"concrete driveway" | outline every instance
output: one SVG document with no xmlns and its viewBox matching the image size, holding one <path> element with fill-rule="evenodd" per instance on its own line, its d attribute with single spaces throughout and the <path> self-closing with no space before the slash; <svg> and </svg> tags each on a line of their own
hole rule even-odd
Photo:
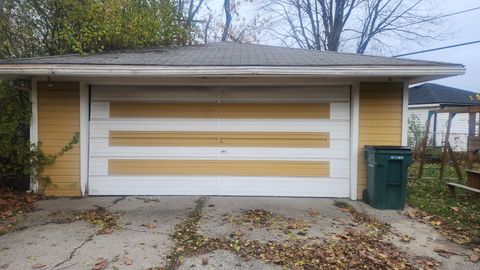
<svg viewBox="0 0 480 270">
<path fill-rule="evenodd" d="M 338 268 L 361 269 L 364 265 L 369 269 L 480 269 L 480 264 L 471 262 L 468 257 L 473 252 L 445 239 L 431 227 L 411 219 L 399 211 L 378 211 L 360 202 L 307 198 L 213 197 L 174 196 L 170 197 L 91 197 L 83 199 L 70 199 L 64 198 L 39 201 L 34 212 L 26 214 L 15 232 L 0 237 L 0 269 L 241 269 L 331 269 Z"/>
</svg>

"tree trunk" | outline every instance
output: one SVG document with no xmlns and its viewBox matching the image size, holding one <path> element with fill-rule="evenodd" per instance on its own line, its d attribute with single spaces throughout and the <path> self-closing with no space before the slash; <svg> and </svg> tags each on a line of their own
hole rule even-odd
<svg viewBox="0 0 480 270">
<path fill-rule="evenodd" d="M 231 11 L 231 5 L 230 0 L 224 0 L 224 7 L 226 19 L 225 22 L 223 34 L 221 40 L 223 42 L 225 42 L 227 39 L 231 23 L 232 18 Z"/>
</svg>

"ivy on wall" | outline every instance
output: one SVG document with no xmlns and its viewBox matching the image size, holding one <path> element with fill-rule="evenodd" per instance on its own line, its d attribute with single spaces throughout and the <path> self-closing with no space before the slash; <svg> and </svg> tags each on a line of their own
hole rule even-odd
<svg viewBox="0 0 480 270">
<path fill-rule="evenodd" d="M 41 141 L 37 144 L 31 144 L 29 137 L 29 132 L 32 114 L 31 109 L 30 94 L 28 90 L 30 87 L 29 82 L 19 81 L 0 81 L 0 187 L 7 187 L 16 190 L 25 190 L 29 189 L 30 183 L 30 178 L 36 180 L 39 185 L 39 191 L 41 192 L 52 183 L 49 176 L 42 174 L 46 165 L 51 165 L 61 156 L 72 149 L 79 141 L 79 132 L 73 133 L 70 141 L 56 153 L 52 154 L 45 154 L 41 148 Z"/>
</svg>

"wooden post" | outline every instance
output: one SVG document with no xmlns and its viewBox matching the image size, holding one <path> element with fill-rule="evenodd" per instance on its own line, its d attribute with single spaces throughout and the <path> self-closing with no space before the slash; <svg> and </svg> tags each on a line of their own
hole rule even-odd
<svg viewBox="0 0 480 270">
<path fill-rule="evenodd" d="M 433 113 L 434 112 L 429 112 L 428 115 L 425 127 L 425 133 L 423 138 L 419 146 L 419 154 L 420 162 L 418 175 L 418 179 L 421 179 L 423 175 L 424 160 L 426 148 L 427 146 L 431 120 Z"/>
<path fill-rule="evenodd" d="M 450 112 L 449 115 L 447 123 L 447 127 L 444 144 L 442 155 L 440 170 L 440 174 L 439 179 L 443 179 L 445 167 L 445 164 L 447 160 L 447 155 L 449 155 L 452 160 L 452 164 L 453 163 L 457 164 L 455 159 L 450 153 L 450 152 L 454 153 L 453 152 L 450 146 L 449 139 L 451 128 L 451 123 L 456 113 L 454 113 Z M 461 173 L 460 176 L 461 178 Z"/>
<path fill-rule="evenodd" d="M 466 166 L 467 164 L 467 169 L 473 169 L 473 161 L 474 153 L 475 149 L 471 149 L 470 143 L 470 139 L 474 137 L 475 135 L 475 127 L 476 117 L 476 113 L 470 111 L 469 116 L 468 136 L 467 139 L 467 159 Z"/>
<path fill-rule="evenodd" d="M 462 181 L 463 179 L 459 165 L 457 161 L 454 153 L 449 142 L 447 142 L 447 148 L 450 158 L 450 159 L 452 162 L 452 164 L 456 172 L 458 179 Z"/>
</svg>

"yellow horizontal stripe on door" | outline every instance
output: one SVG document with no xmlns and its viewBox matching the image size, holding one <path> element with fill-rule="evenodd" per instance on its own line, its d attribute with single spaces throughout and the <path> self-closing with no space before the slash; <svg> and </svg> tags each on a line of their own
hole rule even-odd
<svg viewBox="0 0 480 270">
<path fill-rule="evenodd" d="M 258 160 L 145 160 L 111 159 L 108 164 L 109 168 L 109 175 L 181 175 L 214 176 L 218 175 L 227 176 L 273 176 L 296 177 L 328 177 L 330 170 L 328 161 L 280 161 Z"/>
<path fill-rule="evenodd" d="M 134 131 L 110 131 L 109 136 L 109 142 L 110 146 L 170 146 L 185 147 L 189 146 L 196 147 L 276 147 L 309 148 L 328 148 L 330 144 L 330 137 L 328 132 L 178 132 Z"/>
<path fill-rule="evenodd" d="M 236 119 L 243 118 L 291 119 L 330 119 L 330 103 L 303 104 L 286 103 L 278 104 L 259 104 L 255 103 L 241 104 L 217 103 L 140 103 L 118 102 L 111 102 L 110 107 L 110 117 L 115 118 L 232 118 Z"/>
</svg>

